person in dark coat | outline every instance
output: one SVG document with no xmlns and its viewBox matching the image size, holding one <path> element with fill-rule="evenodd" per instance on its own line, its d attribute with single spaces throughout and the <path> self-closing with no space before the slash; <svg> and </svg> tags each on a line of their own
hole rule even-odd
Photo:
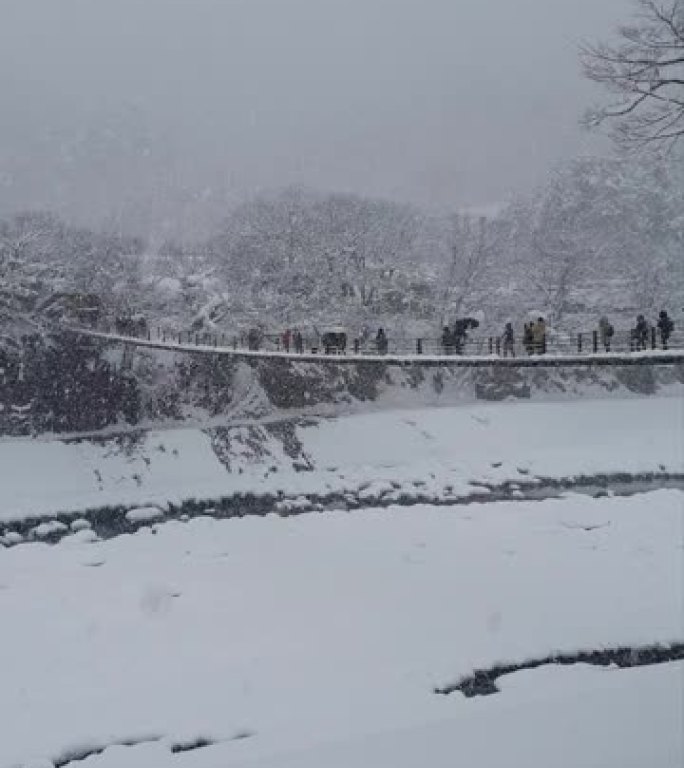
<svg viewBox="0 0 684 768">
<path fill-rule="evenodd" d="M 640 314 L 637 317 L 637 321 L 634 330 L 634 338 L 637 350 L 645 350 L 647 347 L 649 328 L 644 316 Z"/>
<path fill-rule="evenodd" d="M 453 354 L 454 348 L 454 343 L 452 333 L 448 326 L 444 326 L 441 338 L 441 342 L 444 354 L 447 355 Z"/>
<path fill-rule="evenodd" d="M 303 338 L 301 333 L 299 329 L 295 328 L 293 334 L 293 339 L 294 349 L 295 353 L 299 354 L 303 354 Z"/>
<path fill-rule="evenodd" d="M 388 349 L 388 341 L 387 337 L 383 328 L 380 328 L 377 333 L 376 338 L 376 347 L 378 354 L 383 355 L 387 353 Z"/>
<path fill-rule="evenodd" d="M 465 344 L 467 336 L 468 323 L 466 319 L 459 319 L 454 322 L 452 338 L 453 340 L 453 346 L 456 354 L 463 355 Z"/>
<path fill-rule="evenodd" d="M 505 326 L 504 332 L 502 336 L 503 348 L 503 356 L 507 357 L 510 352 L 512 357 L 515 357 L 515 347 L 514 332 L 512 323 L 508 322 Z"/>
<path fill-rule="evenodd" d="M 452 342 L 456 353 L 460 355 L 464 353 L 465 345 L 467 340 L 468 330 L 479 327 L 479 322 L 477 319 L 470 317 L 458 319 L 453 324 Z"/>
<path fill-rule="evenodd" d="M 260 331 L 256 328 L 251 328 L 248 332 L 247 337 L 247 341 L 249 350 L 255 351 L 259 350 L 261 343 L 261 335 Z"/>
<path fill-rule="evenodd" d="M 291 336 L 291 331 L 288 327 L 282 334 L 282 342 L 283 350 L 288 354 L 290 350 Z"/>
<path fill-rule="evenodd" d="M 601 316 L 599 323 L 599 334 L 602 346 L 603 346 L 606 352 L 610 352 L 612 339 L 614 335 L 614 328 L 606 316 Z"/>
<path fill-rule="evenodd" d="M 665 310 L 660 311 L 657 326 L 660 333 L 661 343 L 663 349 L 668 349 L 668 343 L 671 335 L 674 329 L 674 323 Z"/>
<path fill-rule="evenodd" d="M 533 323 L 527 323 L 524 325 L 523 340 L 523 344 L 528 355 L 532 355 L 534 350 L 534 340 Z"/>
</svg>

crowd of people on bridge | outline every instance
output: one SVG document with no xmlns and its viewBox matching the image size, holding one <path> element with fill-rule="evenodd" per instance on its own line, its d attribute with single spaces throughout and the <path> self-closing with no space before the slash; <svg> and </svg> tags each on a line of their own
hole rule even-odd
<svg viewBox="0 0 684 768">
<path fill-rule="evenodd" d="M 645 350 L 649 345 L 649 341 L 652 336 L 653 331 L 657 329 L 663 349 L 668 349 L 669 341 L 674 330 L 674 323 L 665 310 L 660 311 L 658 320 L 655 326 L 650 326 L 644 315 L 638 315 L 636 324 L 631 333 L 632 344 L 636 350 Z"/>
<path fill-rule="evenodd" d="M 348 333 L 344 327 L 331 327 L 321 332 L 314 325 L 315 341 L 309 336 L 307 343 L 300 328 L 287 328 L 281 333 L 274 336 L 267 335 L 262 327 L 253 327 L 239 338 L 235 337 L 232 342 L 235 349 L 246 346 L 250 351 L 262 350 L 265 341 L 274 342 L 277 350 L 287 353 L 304 354 L 305 348 L 313 353 L 346 354 L 348 344 Z M 500 335 L 478 338 L 467 348 L 474 354 L 486 353 L 515 358 L 518 350 L 529 355 L 543 355 L 547 352 L 549 329 L 545 318 L 539 315 L 536 319 L 526 322 L 517 334 L 512 322 L 506 322 Z M 656 321 L 651 324 L 642 313 L 637 316 L 635 325 L 628 332 L 630 351 L 644 350 L 658 346 L 667 351 L 675 326 L 674 322 L 665 310 L 661 310 Z M 471 332 L 481 325 L 476 317 L 462 317 L 443 327 L 439 344 L 444 355 L 464 355 Z M 615 329 L 607 317 L 601 316 L 595 330 L 587 334 L 576 334 L 577 351 L 610 352 L 614 349 Z M 351 340 L 354 354 L 388 354 L 390 347 L 390 340 L 384 328 L 380 327 L 374 335 L 367 325 Z M 120 335 L 150 338 L 150 330 L 143 315 L 119 316 L 114 321 L 115 332 Z M 424 343 L 436 340 L 418 338 L 413 340 L 416 347 L 393 352 L 424 354 Z M 218 345 L 218 336 L 197 332 L 194 336 L 195 343 Z M 559 335 L 553 334 L 553 346 L 556 352 L 568 345 L 567 333 L 564 343 Z M 623 336 L 622 349 L 626 347 L 627 336 Z M 190 332 L 187 338 L 192 341 Z"/>
<path fill-rule="evenodd" d="M 463 355 L 469 330 L 479 327 L 479 322 L 475 319 L 470 317 L 457 320 L 452 326 L 444 326 L 441 338 L 441 347 L 445 355 Z M 545 319 L 540 316 L 535 320 L 524 324 L 520 340 L 524 349 L 529 355 L 536 354 L 545 354 L 547 345 L 547 325 Z M 502 335 L 495 339 L 497 351 L 505 357 L 516 357 L 516 336 L 512 322 L 506 322 Z"/>
<path fill-rule="evenodd" d="M 535 319 L 525 323 L 517 336 L 512 322 L 506 322 L 500 336 L 489 337 L 490 352 L 495 352 L 504 357 L 515 357 L 518 346 L 528 355 L 544 355 L 547 351 L 548 327 L 544 316 L 539 316 Z M 629 330 L 630 349 L 636 351 L 650 348 L 657 337 L 662 348 L 667 349 L 675 325 L 666 311 L 662 309 L 655 324 L 650 325 L 643 314 L 638 315 L 635 326 Z M 440 342 L 443 355 L 464 355 L 470 332 L 480 326 L 480 322 L 474 317 L 463 317 L 443 327 Z M 313 353 L 320 351 L 326 354 L 345 354 L 348 346 L 347 332 L 341 327 L 321 333 L 316 332 L 317 342 L 310 347 Z M 387 354 L 389 350 L 389 338 L 384 328 L 379 328 L 374 337 L 366 326 L 353 340 L 354 353 L 372 351 L 381 355 Z M 615 335 L 615 328 L 606 316 L 601 316 L 596 329 L 587 340 L 591 339 L 594 351 L 611 352 Z M 275 338 L 277 348 L 287 353 L 292 351 L 298 354 L 304 353 L 304 339 L 300 330 L 287 328 L 281 335 Z M 264 338 L 263 332 L 253 329 L 247 334 L 248 349 L 255 350 L 261 348 Z M 416 339 L 417 353 L 422 353 L 422 341 Z"/>
<path fill-rule="evenodd" d="M 651 347 L 659 340 L 662 349 L 667 350 L 674 328 L 674 322 L 665 310 L 661 310 L 656 323 L 650 326 L 644 315 L 638 314 L 635 326 L 630 331 L 630 349 L 634 351 L 645 350 Z M 540 316 L 535 320 L 524 324 L 520 338 L 524 350 L 528 355 L 545 354 L 547 350 L 547 322 Z M 469 328 L 477 326 L 477 322 L 470 318 L 458 321 L 451 327 L 447 326 L 443 328 L 441 343 L 444 354 L 463 354 Z M 495 339 L 496 351 L 504 357 L 516 357 L 516 335 L 512 322 L 506 322 L 502 335 Z M 596 333 L 595 351 L 611 352 L 615 329 L 606 316 L 602 316 L 599 321 Z"/>
</svg>

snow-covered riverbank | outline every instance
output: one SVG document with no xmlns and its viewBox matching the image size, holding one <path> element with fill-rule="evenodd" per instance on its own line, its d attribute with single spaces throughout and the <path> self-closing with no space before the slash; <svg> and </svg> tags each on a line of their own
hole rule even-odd
<svg viewBox="0 0 684 768">
<path fill-rule="evenodd" d="M 190 499 L 211 499 L 238 494 L 280 494 L 290 499 L 313 494 L 353 493 L 390 501 L 415 492 L 434 498 L 472 493 L 478 483 L 528 482 L 536 478 L 566 478 L 607 474 L 684 473 L 684 402 L 678 397 L 640 398 L 530 403 L 470 404 L 457 407 L 391 411 L 324 420 L 256 424 L 249 426 L 153 430 L 98 439 L 50 440 L 13 439 L 0 441 L 0 521 L 47 517 L 62 511 L 71 512 L 110 505 L 139 506 L 177 504 Z"/>
</svg>

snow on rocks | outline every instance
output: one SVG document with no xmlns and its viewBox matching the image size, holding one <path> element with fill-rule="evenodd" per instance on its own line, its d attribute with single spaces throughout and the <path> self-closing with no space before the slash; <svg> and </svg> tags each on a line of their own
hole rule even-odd
<svg viewBox="0 0 684 768">
<path fill-rule="evenodd" d="M 97 533 L 90 528 L 83 528 L 70 534 L 69 536 L 65 537 L 68 542 L 81 544 L 84 543 L 91 543 L 99 540 Z"/>
<path fill-rule="evenodd" d="M 20 543 L 24 541 L 24 537 L 16 531 L 8 531 L 2 538 L 3 543 L 7 546 L 13 546 Z"/>
<path fill-rule="evenodd" d="M 147 506 L 145 507 L 138 507 L 127 511 L 125 517 L 131 523 L 144 523 L 157 521 L 164 518 L 165 514 L 164 510 L 156 506 Z"/>
<path fill-rule="evenodd" d="M 379 500 L 384 496 L 395 491 L 395 484 L 389 481 L 373 481 L 361 488 L 358 497 L 361 502 L 372 500 Z"/>
<path fill-rule="evenodd" d="M 68 526 L 61 522 L 60 521 L 52 520 L 40 524 L 30 529 L 29 535 L 31 538 L 46 539 L 63 534 L 64 532 L 68 531 Z"/>
<path fill-rule="evenodd" d="M 295 498 L 278 501 L 275 506 L 276 510 L 281 513 L 304 512 L 312 509 L 313 506 L 311 501 L 304 496 L 299 496 Z"/>
<path fill-rule="evenodd" d="M 72 532 L 78 532 L 87 529 L 91 528 L 91 523 L 87 519 L 81 518 L 72 521 L 69 526 Z"/>
</svg>

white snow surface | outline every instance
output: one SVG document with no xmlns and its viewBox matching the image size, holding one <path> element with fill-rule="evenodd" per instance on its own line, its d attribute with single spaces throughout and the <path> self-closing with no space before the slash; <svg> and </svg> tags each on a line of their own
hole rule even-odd
<svg viewBox="0 0 684 768">
<path fill-rule="evenodd" d="M 208 518 L 166 523 L 101 542 L 69 535 L 56 545 L 35 541 L 0 551 L 0 649 L 4 660 L 0 689 L 0 767 L 48 765 L 88 747 L 105 751 L 82 762 L 83 768 L 252 765 L 267 768 L 366 766 L 376 768 L 465 765 L 588 768 L 673 767 L 682 765 L 682 662 L 629 670 L 587 667 L 543 668 L 502 678 L 500 694 L 475 699 L 437 695 L 432 690 L 497 661 L 519 661 L 560 651 L 681 641 L 684 636 L 683 524 L 684 493 L 671 488 L 625 498 L 569 496 L 535 503 L 516 501 L 437 509 L 427 506 L 217 521 Z M 214 746 L 173 755 L 170 746 L 203 737 L 219 742 Z M 147 742 L 136 746 L 114 746 L 135 739 Z"/>
<path fill-rule="evenodd" d="M 684 401 L 678 396 L 589 401 L 478 403 L 455 407 L 389 411 L 325 420 L 297 428 L 297 436 L 314 471 L 298 472 L 278 439 L 264 432 L 260 455 L 253 450 L 246 427 L 232 430 L 230 472 L 214 451 L 211 431 L 197 428 L 152 429 L 131 439 L 72 440 L 0 439 L 0 520 L 9 521 L 29 517 L 48 517 L 62 510 L 71 512 L 104 505 L 161 506 L 191 498 L 214 498 L 239 492 L 282 493 L 292 497 L 350 491 L 383 492 L 389 500 L 409 490 L 434 495 L 473 493 L 473 483 L 513 481 L 537 476 L 562 477 L 602 473 L 681 472 L 684 468 Z"/>
<path fill-rule="evenodd" d="M 164 511 L 158 507 L 150 506 L 148 507 L 139 507 L 129 510 L 126 514 L 126 518 L 131 522 L 145 522 L 156 521 L 164 517 Z"/>
</svg>

